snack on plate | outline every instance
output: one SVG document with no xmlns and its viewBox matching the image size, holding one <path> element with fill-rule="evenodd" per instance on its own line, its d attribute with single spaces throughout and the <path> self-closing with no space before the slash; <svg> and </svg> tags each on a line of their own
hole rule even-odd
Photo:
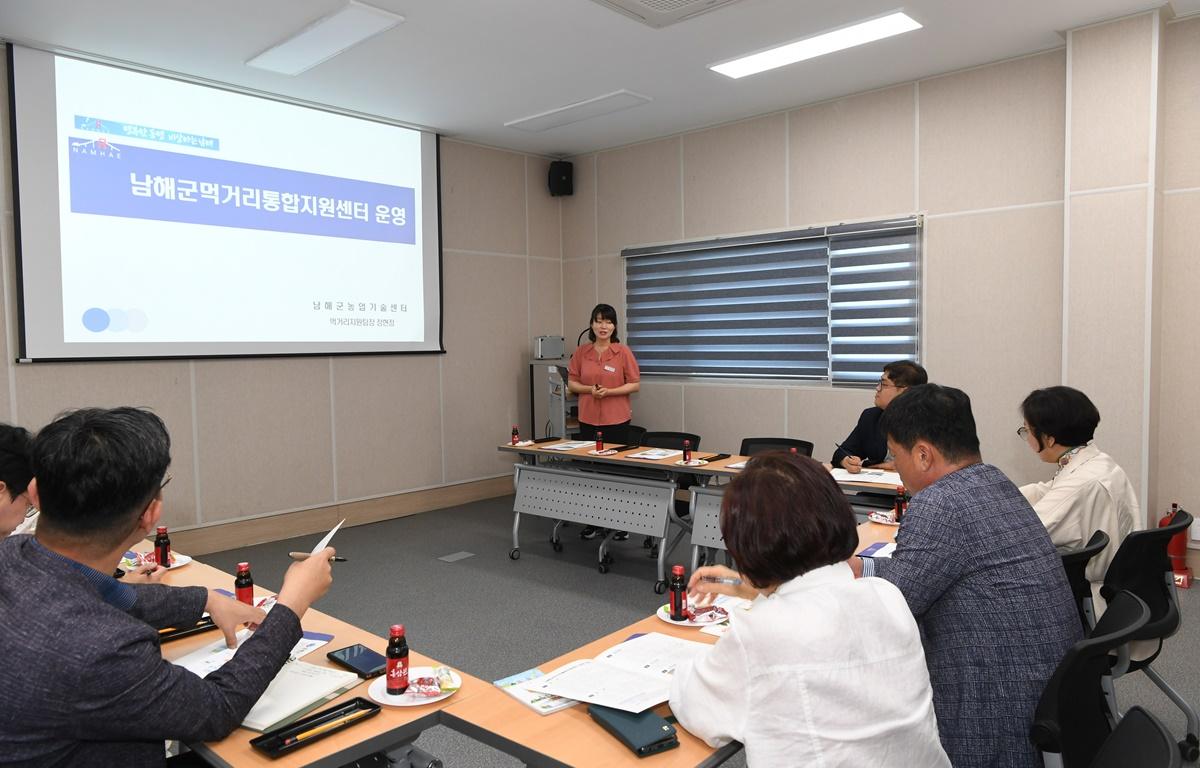
<svg viewBox="0 0 1200 768">
<path fill-rule="evenodd" d="M 440 695 L 442 691 L 437 678 L 429 676 L 425 676 L 411 680 L 406 693 L 410 693 L 419 696 L 431 697 Z"/>
<path fill-rule="evenodd" d="M 119 566 L 126 571 L 133 571 L 145 565 L 157 565 L 155 552 L 151 551 L 147 552 L 138 552 L 134 550 L 127 550 L 121 560 Z M 175 557 L 173 553 L 169 556 L 174 564 Z"/>
<path fill-rule="evenodd" d="M 447 666 L 439 666 L 433 669 L 441 692 L 446 693 L 457 691 L 459 689 L 459 685 L 455 683 L 452 671 Z"/>
<path fill-rule="evenodd" d="M 711 605 L 695 609 L 689 609 L 687 613 L 688 619 L 694 623 L 715 623 L 727 619 L 729 615 L 725 608 L 718 606 Z"/>
</svg>

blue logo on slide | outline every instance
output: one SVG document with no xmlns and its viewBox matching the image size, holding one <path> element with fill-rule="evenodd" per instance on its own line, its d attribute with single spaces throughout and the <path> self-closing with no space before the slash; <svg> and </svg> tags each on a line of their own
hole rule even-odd
<svg viewBox="0 0 1200 768">
<path fill-rule="evenodd" d="M 83 313 L 82 320 L 84 327 L 90 331 L 98 333 L 106 330 L 110 324 L 110 318 L 108 313 L 100 308 L 94 307 L 88 309 Z"/>
</svg>

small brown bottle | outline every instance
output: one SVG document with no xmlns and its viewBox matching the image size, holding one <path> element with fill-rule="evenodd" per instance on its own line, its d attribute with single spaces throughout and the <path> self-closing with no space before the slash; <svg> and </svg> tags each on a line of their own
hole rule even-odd
<svg viewBox="0 0 1200 768">
<path fill-rule="evenodd" d="M 254 584 L 250 570 L 250 563 L 241 561 L 238 565 L 234 584 L 235 588 L 235 595 L 237 600 L 251 606 L 254 604 Z"/>
<path fill-rule="evenodd" d="M 160 567 L 167 568 L 170 566 L 170 556 L 171 546 L 167 526 L 158 526 L 154 546 L 155 558 L 156 562 Z"/>
<path fill-rule="evenodd" d="M 389 695 L 400 695 L 406 692 L 409 682 L 409 651 L 406 639 L 405 629 L 402 624 L 391 625 L 389 642 L 386 653 L 387 662 L 386 675 L 386 690 Z"/>
</svg>

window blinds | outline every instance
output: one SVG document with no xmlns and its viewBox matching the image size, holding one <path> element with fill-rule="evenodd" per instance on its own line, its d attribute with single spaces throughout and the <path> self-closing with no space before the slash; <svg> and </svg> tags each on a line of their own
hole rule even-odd
<svg viewBox="0 0 1200 768">
<path fill-rule="evenodd" d="M 625 250 L 627 338 L 644 375 L 833 380 L 836 384 L 874 382 L 884 362 L 916 356 L 918 219 L 802 230 L 763 236 L 731 238 Z"/>
</svg>

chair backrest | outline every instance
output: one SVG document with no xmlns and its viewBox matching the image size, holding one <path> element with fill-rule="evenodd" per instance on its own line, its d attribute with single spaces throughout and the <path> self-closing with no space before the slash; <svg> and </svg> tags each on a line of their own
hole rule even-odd
<svg viewBox="0 0 1200 768">
<path fill-rule="evenodd" d="M 657 431 L 646 432 L 642 437 L 641 445 L 647 447 L 681 450 L 685 439 L 690 441 L 691 450 L 698 450 L 700 443 L 701 437 L 695 434 L 683 432 Z"/>
<path fill-rule="evenodd" d="M 1143 600 L 1151 610 L 1150 620 L 1143 631 L 1131 639 L 1138 640 L 1167 638 L 1178 629 L 1180 622 L 1178 607 L 1168 582 L 1171 566 L 1167 548 L 1170 539 L 1191 525 L 1193 516 L 1181 508 L 1167 526 L 1132 532 L 1127 535 L 1109 565 L 1101 592 L 1106 599 L 1122 590 L 1131 592 Z"/>
<path fill-rule="evenodd" d="M 1126 712 L 1117 726 L 1101 748 L 1089 768 L 1127 768 L 1132 765 L 1141 768 L 1178 768 L 1182 763 L 1181 753 L 1171 732 L 1155 716 L 1135 705 Z"/>
<path fill-rule="evenodd" d="M 811 457 L 814 446 L 812 442 L 798 439 L 771 437 L 759 437 L 755 438 L 744 438 L 741 443 L 739 453 L 744 456 L 750 456 L 769 451 L 787 451 L 792 448 L 796 448 L 798 454 Z"/>
<path fill-rule="evenodd" d="M 1148 622 L 1150 612 L 1145 603 L 1132 593 L 1122 592 L 1114 596 L 1091 635 L 1069 649 L 1048 682 L 1037 707 L 1029 737 L 1042 752 L 1061 753 L 1064 768 L 1084 768 L 1090 764 L 1100 746 L 1110 733 L 1111 727 L 1102 692 L 1101 679 L 1110 669 L 1108 653 L 1125 643 Z"/>
<path fill-rule="evenodd" d="M 1091 585 L 1086 575 L 1086 570 L 1090 559 L 1106 547 L 1110 540 L 1108 535 L 1103 531 L 1097 530 L 1082 548 L 1061 553 L 1062 563 L 1075 599 L 1085 634 L 1091 630 L 1083 608 L 1083 601 L 1092 597 Z"/>
<path fill-rule="evenodd" d="M 626 427 L 626 435 L 625 440 L 628 444 L 638 446 L 642 445 L 642 440 L 647 431 L 644 427 L 637 426 L 632 424 Z"/>
</svg>

